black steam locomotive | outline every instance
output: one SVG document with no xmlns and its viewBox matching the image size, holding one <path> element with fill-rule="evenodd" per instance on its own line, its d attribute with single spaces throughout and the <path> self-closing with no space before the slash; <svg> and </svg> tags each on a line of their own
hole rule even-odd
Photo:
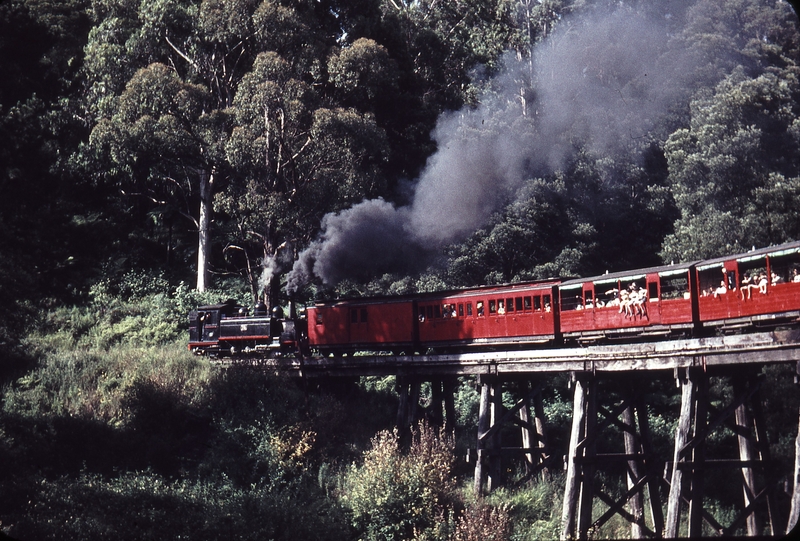
<svg viewBox="0 0 800 541">
<path fill-rule="evenodd" d="M 271 356 L 278 354 L 296 354 L 304 341 L 303 318 L 298 318 L 292 304 L 289 318 L 285 317 L 282 308 L 275 306 L 270 313 L 262 302 L 257 304 L 252 315 L 248 314 L 248 309 L 231 300 L 219 304 L 199 307 L 189 314 L 189 340 L 188 349 L 200 355 L 221 356 L 256 353 Z"/>
</svg>

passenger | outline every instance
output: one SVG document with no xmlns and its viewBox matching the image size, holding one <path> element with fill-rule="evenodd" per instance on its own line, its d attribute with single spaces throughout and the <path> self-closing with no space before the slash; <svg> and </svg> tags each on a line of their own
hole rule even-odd
<svg viewBox="0 0 800 541">
<path fill-rule="evenodd" d="M 613 295 L 613 299 L 606 303 L 606 306 L 619 306 L 620 302 L 619 297 L 619 291 L 616 287 L 606 291 L 604 295 Z"/>
<path fill-rule="evenodd" d="M 482 301 L 478 301 L 476 306 L 477 310 L 477 315 L 479 316 L 483 316 L 484 314 L 484 305 Z"/>
<path fill-rule="evenodd" d="M 753 277 L 746 273 L 745 274 L 742 280 L 740 289 L 741 295 L 741 299 L 745 301 L 745 294 L 747 295 L 747 299 L 751 299 L 751 290 L 757 286 L 753 284 Z"/>
<path fill-rule="evenodd" d="M 784 279 L 773 271 L 771 273 L 771 285 L 774 286 L 781 283 L 784 283 L 785 281 Z"/>
<path fill-rule="evenodd" d="M 639 288 L 638 284 L 632 282 L 629 286 L 630 293 L 629 294 L 629 300 L 630 316 L 633 317 L 640 311 L 637 305 L 640 301 L 640 298 L 643 298 L 646 294 L 644 290 Z"/>
<path fill-rule="evenodd" d="M 505 313 L 504 301 L 499 301 L 498 306 L 498 315 L 504 315 Z"/>
<path fill-rule="evenodd" d="M 800 282 L 800 272 L 799 274 L 797 268 L 794 268 L 792 272 L 792 282 L 796 283 Z"/>
<path fill-rule="evenodd" d="M 759 291 L 763 294 L 767 294 L 768 281 L 767 277 L 765 273 L 761 273 L 759 276 L 758 285 Z"/>
<path fill-rule="evenodd" d="M 727 292 L 727 288 L 723 279 L 720 283 L 720 286 L 715 289 L 713 295 L 716 298 L 720 295 L 728 293 Z"/>
<path fill-rule="evenodd" d="M 620 295 L 619 314 L 624 312 L 626 317 L 632 315 L 631 302 L 631 297 L 630 293 L 626 290 L 621 290 Z"/>
<path fill-rule="evenodd" d="M 644 289 L 639 289 L 637 294 L 633 301 L 633 306 L 635 309 L 637 314 L 643 317 L 647 317 L 646 303 L 647 297 L 647 291 Z"/>
</svg>

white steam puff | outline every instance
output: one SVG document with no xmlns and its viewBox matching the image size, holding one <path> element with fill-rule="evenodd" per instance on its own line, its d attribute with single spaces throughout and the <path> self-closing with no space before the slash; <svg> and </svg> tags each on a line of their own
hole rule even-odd
<svg viewBox="0 0 800 541">
<path fill-rule="evenodd" d="M 608 14 L 594 13 L 582 20 L 564 21 L 548 40 L 538 46 L 533 60 L 516 61 L 508 54 L 504 72 L 494 81 L 501 94 L 495 99 L 488 99 L 478 107 L 441 116 L 432 136 L 438 145 L 416 184 L 410 205 L 397 207 L 381 199 L 365 201 L 343 212 L 324 217 L 319 238 L 301 254 L 289 276 L 287 289 L 292 292 L 316 277 L 330 286 L 345 278 L 367 280 L 387 272 L 403 272 L 424 269 L 444 246 L 463 239 L 486 223 L 492 212 L 501 207 L 528 176 L 545 174 L 564 165 L 580 142 L 599 154 L 629 152 L 683 95 L 685 74 L 695 71 L 685 52 L 670 50 L 664 20 L 651 20 L 622 8 Z M 531 81 L 526 116 L 521 112 L 519 95 L 526 81 Z"/>
</svg>

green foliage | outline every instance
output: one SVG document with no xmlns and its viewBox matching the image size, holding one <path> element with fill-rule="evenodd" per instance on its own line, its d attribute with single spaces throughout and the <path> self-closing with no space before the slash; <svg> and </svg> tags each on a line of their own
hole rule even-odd
<svg viewBox="0 0 800 541">
<path fill-rule="evenodd" d="M 511 521 L 511 530 L 508 540 L 513 541 L 533 541 L 543 539 L 559 539 L 561 532 L 561 517 L 564 480 L 563 475 L 553 475 L 550 482 L 535 481 L 526 486 L 514 491 L 500 490 L 491 495 L 490 502 L 496 507 L 502 509 L 507 508 Z"/>
<path fill-rule="evenodd" d="M 347 531 L 339 513 L 319 500 L 305 501 L 303 505 L 297 505 L 297 495 L 287 491 L 277 493 L 265 488 L 237 487 L 224 480 L 217 481 L 184 479 L 172 480 L 146 471 L 126 474 L 110 479 L 90 473 L 82 473 L 75 478 L 44 479 L 27 496 L 30 500 L 22 514 L 3 524 L 15 537 L 22 539 L 63 540 L 107 539 L 135 540 L 146 539 L 185 539 L 216 540 L 222 538 L 252 538 L 286 540 L 300 539 L 321 540 L 345 539 Z"/>
<path fill-rule="evenodd" d="M 396 85 L 398 76 L 396 64 L 392 61 L 385 47 L 370 39 L 360 38 L 349 46 L 329 57 L 328 64 L 329 77 L 334 86 L 342 92 L 346 102 L 363 106 L 380 95 L 387 92 L 397 92 L 392 87 Z"/>
<path fill-rule="evenodd" d="M 199 305 L 220 302 L 228 297 L 220 291 L 198 292 L 181 283 L 173 291 L 163 276 L 131 271 L 119 280 L 105 279 L 93 285 L 90 291 L 90 303 L 82 307 L 58 308 L 45 314 L 41 333 L 32 333 L 26 340 L 29 345 L 40 349 L 51 350 L 73 348 L 79 350 L 94 349 L 107 350 L 112 346 L 120 343 L 138 347 L 148 347 L 170 343 L 183 336 L 189 326 L 187 316 L 190 310 Z"/>
<path fill-rule="evenodd" d="M 456 494 L 456 486 L 451 474 L 454 459 L 452 441 L 444 431 L 438 432 L 424 424 L 415 431 L 410 449 L 405 454 L 400 450 L 398 434 L 385 431 L 378 433 L 373 440 L 371 449 L 364 453 L 362 465 L 350 467 L 346 474 L 341 500 L 352 515 L 353 526 L 367 539 L 374 540 L 427 539 L 444 539 L 448 532 L 439 528 L 452 520 Z"/>
<path fill-rule="evenodd" d="M 185 350 L 183 337 L 164 345 L 147 332 L 149 345 L 135 344 L 123 337 L 107 338 L 123 320 L 159 328 L 158 321 L 174 329 L 182 325 L 172 320 L 172 312 L 189 303 L 211 301 L 212 294 L 197 295 L 180 287 L 173 297 L 164 296 L 165 280 L 136 272 L 117 282 L 107 280 L 92 289 L 93 309 L 55 309 L 45 323 L 48 327 L 31 334 L 25 343 L 40 357 L 38 366 L 3 389 L 0 417 L 0 520 L 4 531 L 15 537 L 42 539 L 139 539 L 143 537 L 217 539 L 220 535 L 282 539 L 346 539 L 348 531 L 343 512 L 318 485 L 315 474 L 317 461 L 331 450 L 347 418 L 335 399 L 321 395 L 309 404 L 314 415 L 305 414 L 308 401 L 300 389 L 251 370 L 219 370 Z"/>
<path fill-rule="evenodd" d="M 472 432 L 472 428 L 477 429 L 480 394 L 470 380 L 462 379 L 455 390 L 454 402 L 456 413 L 456 427 L 467 427 L 467 432 Z"/>
<path fill-rule="evenodd" d="M 48 342 L 48 351 L 40 365 L 12 384 L 4 393 L 4 412 L 33 417 L 64 416 L 102 420 L 116 427 L 126 422 L 132 404 L 137 403 L 139 394 L 147 391 L 148 385 L 174 390 L 181 389 L 181 394 L 191 402 L 201 393 L 208 376 L 209 366 L 188 355 L 176 345 L 159 352 L 140 347 L 117 347 L 111 350 L 90 350 L 75 347 L 68 343 L 55 348 L 57 340 Z"/>
<path fill-rule="evenodd" d="M 800 35 L 796 24 L 781 26 L 782 17 L 778 16 L 769 23 L 760 17 L 740 19 L 732 14 L 726 14 L 726 23 L 760 26 L 761 40 L 751 40 L 746 48 L 749 58 L 734 66 L 714 88 L 699 92 L 691 104 L 690 126 L 675 131 L 666 142 L 665 152 L 669 166 L 669 180 L 681 215 L 675 224 L 675 232 L 664 240 L 662 255 L 665 260 L 687 260 L 716 256 L 749 248 L 779 243 L 800 237 L 800 223 L 795 212 L 786 205 L 798 190 L 800 167 L 796 161 L 786 157 L 796 155 L 799 141 L 796 135 L 797 99 L 799 95 L 796 47 Z M 780 62 L 772 57 L 782 50 Z"/>
</svg>

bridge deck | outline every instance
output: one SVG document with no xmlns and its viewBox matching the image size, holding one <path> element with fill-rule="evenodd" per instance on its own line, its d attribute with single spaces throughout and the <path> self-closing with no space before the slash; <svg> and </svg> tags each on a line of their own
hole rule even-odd
<svg viewBox="0 0 800 541">
<path fill-rule="evenodd" d="M 547 373 L 571 371 L 610 372 L 624 372 L 638 370 L 663 370 L 695 366 L 703 367 L 800 361 L 800 329 L 702 338 L 565 348 L 548 348 L 514 351 L 499 351 L 406 356 L 384 355 L 362 355 L 339 357 L 322 357 L 263 359 L 221 359 L 220 364 L 249 364 L 288 375 L 327 376 L 364 376 L 397 374 L 414 375 L 496 375 L 521 373 Z"/>
</svg>

